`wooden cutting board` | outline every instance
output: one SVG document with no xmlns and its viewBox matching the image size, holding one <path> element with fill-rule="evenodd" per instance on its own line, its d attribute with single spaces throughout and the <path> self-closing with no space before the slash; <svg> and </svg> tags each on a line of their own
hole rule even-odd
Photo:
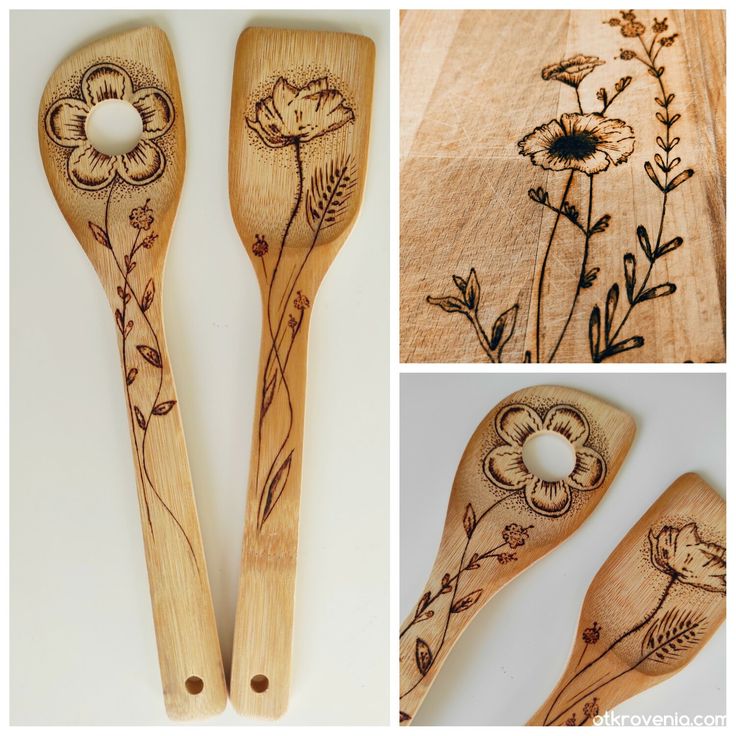
<svg viewBox="0 0 736 736">
<path fill-rule="evenodd" d="M 722 11 L 405 11 L 401 18 L 401 359 L 405 362 L 722 362 L 725 358 L 725 15 Z"/>
</svg>

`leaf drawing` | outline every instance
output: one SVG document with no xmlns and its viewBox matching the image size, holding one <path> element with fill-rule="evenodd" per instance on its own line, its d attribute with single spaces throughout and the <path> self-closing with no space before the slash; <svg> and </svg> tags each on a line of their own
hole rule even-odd
<svg viewBox="0 0 736 736">
<path fill-rule="evenodd" d="M 306 192 L 305 207 L 307 220 L 313 231 L 327 229 L 338 223 L 349 207 L 349 201 L 356 184 L 355 171 L 351 164 L 351 157 L 347 156 L 343 161 L 339 162 L 332 160 L 324 166 L 317 169 L 312 176 L 310 186 Z"/>
<path fill-rule="evenodd" d="M 283 492 L 288 480 L 293 454 L 292 450 L 274 475 L 269 485 L 263 506 L 261 518 L 261 524 L 265 522 Z"/>
<path fill-rule="evenodd" d="M 162 368 L 162 363 L 160 355 L 157 350 L 149 346 L 143 345 L 137 345 L 136 348 L 145 360 L 152 365 L 158 368 Z"/>
<path fill-rule="evenodd" d="M 422 638 L 417 638 L 415 648 L 415 658 L 418 670 L 422 675 L 426 675 L 430 668 L 433 662 L 433 657 L 432 652 L 428 644 Z"/>
<path fill-rule="evenodd" d="M 160 416 L 168 414 L 176 403 L 176 400 L 171 400 L 160 403 L 153 408 L 152 413 L 153 415 Z"/>
<path fill-rule="evenodd" d="M 473 606 L 479 599 L 482 593 L 482 589 L 479 589 L 472 592 L 461 599 L 455 602 L 451 608 L 451 612 L 455 614 L 466 610 Z"/>
</svg>

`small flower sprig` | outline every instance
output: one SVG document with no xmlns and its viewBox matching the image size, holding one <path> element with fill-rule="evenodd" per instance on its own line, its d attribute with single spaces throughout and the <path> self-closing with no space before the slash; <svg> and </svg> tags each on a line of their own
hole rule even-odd
<svg viewBox="0 0 736 736">
<path fill-rule="evenodd" d="M 457 275 L 452 276 L 454 283 L 460 293 L 460 298 L 453 295 L 438 297 L 427 296 L 427 303 L 438 306 L 446 312 L 456 312 L 464 315 L 472 324 L 479 342 L 486 355 L 491 363 L 501 363 L 503 348 L 513 336 L 519 305 L 516 304 L 501 314 L 495 321 L 489 337 L 482 325 L 478 313 L 481 292 L 480 285 L 475 269 L 471 268 L 469 276 L 465 279 Z"/>
<path fill-rule="evenodd" d="M 505 525 L 502 535 L 503 542 L 481 554 L 475 552 L 466 564 L 452 576 L 448 573 L 444 574 L 438 591 L 433 594 L 431 590 L 426 591 L 418 603 L 414 617 L 402 630 L 400 636 L 404 636 L 407 631 L 416 624 L 434 616 L 434 611 L 428 607 L 441 596 L 452 592 L 454 584 L 462 573 L 470 570 L 479 569 L 483 560 L 495 559 L 497 564 L 505 565 L 518 559 L 515 551 L 498 552 L 505 547 L 514 550 L 524 545 L 529 536 L 529 531 L 534 525 L 524 527 L 515 523 Z M 467 505 L 464 521 L 466 531 L 473 530 L 474 516 L 472 505 Z M 471 602 L 463 598 L 463 608 L 458 610 L 465 610 L 476 601 L 482 591 L 477 591 L 477 595 L 470 594 L 475 600 Z"/>
<path fill-rule="evenodd" d="M 121 351 L 127 403 L 130 416 L 132 436 L 148 527 L 155 542 L 154 525 L 152 519 L 150 494 L 156 499 L 183 536 L 191 553 L 195 565 L 199 568 L 191 540 L 171 508 L 158 491 L 149 467 L 149 450 L 147 443 L 150 426 L 154 419 L 168 415 L 176 404 L 176 399 L 161 400 L 164 372 L 162 349 L 157 331 L 149 315 L 156 293 L 154 278 L 147 279 L 142 293 L 137 292 L 131 281 L 131 275 L 138 265 L 136 257 L 141 251 L 153 248 L 159 236 L 152 228 L 155 222 L 155 215 L 148 198 L 141 206 L 132 208 L 128 216 L 129 226 L 135 233 L 128 248 L 122 249 L 110 238 L 109 213 L 114 183 L 107 196 L 104 224 L 100 225 L 89 221 L 88 226 L 95 241 L 108 250 L 122 279 L 116 290 L 121 303 L 115 310 L 115 319 L 121 341 Z M 157 387 L 153 395 L 133 397 L 134 387 L 141 371 L 147 368 L 157 373 L 154 383 Z M 131 336 L 137 337 L 133 342 L 135 353 L 130 344 Z M 133 308 L 137 309 L 137 314 L 130 314 Z M 143 362 L 134 363 L 142 357 Z"/>
<path fill-rule="evenodd" d="M 664 82 L 665 67 L 656 63 L 662 50 L 674 44 L 678 34 L 663 35 L 669 30 L 667 18 L 660 20 L 655 17 L 651 26 L 651 37 L 646 39 L 647 29 L 637 18 L 636 13 L 631 11 L 621 11 L 621 18 L 611 18 L 605 22 L 610 26 L 617 27 L 625 38 L 637 38 L 642 48 L 641 53 L 630 49 L 621 49 L 619 58 L 626 61 L 637 61 L 645 66 L 649 74 L 657 80 L 659 92 L 654 101 L 659 108 L 655 116 L 663 128 L 663 134 L 656 137 L 656 144 L 660 151 L 644 164 L 646 175 L 663 196 L 656 238 L 653 243 L 647 228 L 642 224 L 638 225 L 636 233 L 639 245 L 648 262 L 643 278 L 637 281 L 637 258 L 633 252 L 627 252 L 623 259 L 625 287 L 628 305 L 618 324 L 614 325 L 620 292 L 619 286 L 615 282 L 609 289 L 603 316 L 598 305 L 593 306 L 589 320 L 589 345 L 592 361 L 598 363 L 627 351 L 640 348 L 646 343 L 642 335 L 619 339 L 622 330 L 636 306 L 652 299 L 669 296 L 677 290 L 676 284 L 667 281 L 650 287 L 649 283 L 656 261 L 683 245 L 683 237 L 664 238 L 664 226 L 669 195 L 695 173 L 691 167 L 677 170 L 682 160 L 673 154 L 681 139 L 672 135 L 672 128 L 682 118 L 681 114 L 671 112 L 675 94 L 667 91 Z"/>
</svg>

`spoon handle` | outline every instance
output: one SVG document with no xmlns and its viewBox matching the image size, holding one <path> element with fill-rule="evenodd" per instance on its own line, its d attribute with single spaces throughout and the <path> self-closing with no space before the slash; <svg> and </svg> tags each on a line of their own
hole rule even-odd
<svg viewBox="0 0 736 736">
<path fill-rule="evenodd" d="M 295 575 L 296 571 L 306 376 L 307 339 L 309 321 L 309 298 L 295 290 L 286 309 L 273 310 L 285 318 L 269 318 L 268 302 L 264 306 L 259 367 L 239 590 L 236 613 L 230 691 L 232 703 L 239 713 L 277 719 L 287 708 L 290 684 Z"/>
<path fill-rule="evenodd" d="M 132 444 L 155 631 L 166 710 L 173 719 L 201 718 L 224 711 L 227 696 L 216 626 L 182 426 L 169 359 L 165 344 L 159 296 L 146 291 L 142 294 L 128 277 L 123 276 L 119 300 L 115 312 Z"/>
</svg>

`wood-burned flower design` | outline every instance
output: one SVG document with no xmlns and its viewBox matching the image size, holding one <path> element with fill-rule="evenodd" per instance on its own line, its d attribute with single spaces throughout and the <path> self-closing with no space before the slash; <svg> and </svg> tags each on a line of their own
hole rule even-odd
<svg viewBox="0 0 736 736">
<path fill-rule="evenodd" d="M 260 401 L 255 476 L 258 489 L 258 530 L 262 528 L 286 490 L 290 480 L 295 448 L 292 436 L 294 412 L 288 371 L 294 346 L 299 338 L 311 303 L 309 295 L 299 288 L 301 275 L 321 235 L 339 222 L 348 212 L 357 181 L 355 167 L 350 155 L 323 160 L 319 145 L 305 163 L 302 149 L 316 139 L 331 133 L 354 121 L 355 114 L 342 93 L 324 77 L 312 80 L 302 87 L 290 83 L 285 76 L 279 76 L 270 95 L 255 102 L 252 116 L 246 113 L 245 124 L 254 134 L 253 141 L 262 143 L 270 149 L 292 149 L 294 157 L 293 171 L 295 180 L 294 199 L 280 233 L 257 233 L 251 247 L 266 285 L 265 314 L 270 345 L 260 380 Z M 284 270 L 283 258 L 292 227 L 301 213 L 312 235 L 310 245 L 303 249 L 300 263 L 290 272 Z M 268 435 L 277 442 L 261 441 Z M 266 235 L 276 247 L 270 248 Z"/>
<path fill-rule="evenodd" d="M 651 528 L 642 543 L 643 549 L 649 548 L 649 558 L 653 567 L 669 577 L 650 611 L 638 621 L 628 623 L 623 632 L 614 637 L 601 652 L 597 646 L 591 659 L 588 648 L 600 644 L 601 628 L 597 621 L 583 630 L 582 637 L 585 646 L 573 674 L 558 691 L 544 719 L 544 725 L 554 725 L 576 720 L 574 709 L 582 703 L 586 720 L 593 718 L 606 708 L 599 703 L 597 694 L 603 695 L 606 687 L 628 673 L 646 665 L 666 666 L 683 657 L 701 641 L 707 630 L 709 623 L 695 596 L 689 603 L 680 589 L 676 603 L 670 599 L 679 584 L 699 589 L 699 595 L 717 594 L 726 595 L 726 548 L 714 542 L 702 540 L 696 521 L 679 527 L 663 525 L 657 533 Z M 656 582 L 648 579 L 638 589 L 640 596 L 642 591 L 657 590 Z M 628 659 L 633 651 L 638 654 L 633 666 Z"/>
<path fill-rule="evenodd" d="M 154 140 L 162 136 L 170 129 L 174 119 L 174 106 L 167 93 L 155 87 L 135 88 L 129 73 L 119 66 L 106 62 L 89 67 L 81 79 L 81 98 L 68 97 L 58 100 L 48 109 L 45 118 L 45 128 L 49 137 L 60 146 L 71 149 L 67 163 L 68 176 L 76 187 L 86 190 L 104 189 L 118 176 L 128 184 L 136 186 L 148 184 L 160 177 L 165 167 L 165 156 Z M 130 103 L 140 114 L 143 128 L 141 138 L 135 147 L 127 153 L 116 155 L 106 155 L 95 149 L 88 140 L 85 126 L 87 117 L 94 106 L 107 100 L 122 100 Z"/>
<path fill-rule="evenodd" d="M 649 530 L 650 557 L 653 565 L 662 572 L 673 577 L 678 582 L 700 588 L 711 592 L 726 593 L 726 573 L 725 548 L 714 543 L 702 541 L 695 523 L 691 523 L 680 528 L 665 526 L 655 535 L 653 530 Z"/>
<path fill-rule="evenodd" d="M 261 139 L 270 148 L 278 148 L 297 143 L 304 143 L 337 129 L 354 119 L 353 110 L 345 104 L 344 96 L 337 90 L 330 87 L 326 77 L 310 81 L 306 86 L 300 88 L 291 84 L 281 76 L 274 85 L 271 96 L 263 99 L 256 103 L 254 121 L 246 117 L 246 123 Z"/>
<path fill-rule="evenodd" d="M 522 404 L 512 404 L 498 413 L 496 419 L 496 432 L 507 443 L 494 448 L 486 455 L 483 465 L 485 474 L 494 485 L 509 492 L 523 492 L 526 502 L 533 511 L 544 516 L 553 517 L 564 515 L 570 508 L 573 492 L 591 492 L 601 485 L 606 473 L 606 463 L 597 451 L 586 445 L 590 432 L 589 424 L 584 415 L 572 406 L 559 405 L 549 410 L 543 420 L 534 409 Z M 575 463 L 572 471 L 566 478 L 556 481 L 546 481 L 531 473 L 525 465 L 522 454 L 524 444 L 533 435 L 546 432 L 559 433 L 569 441 L 575 451 Z"/>
<path fill-rule="evenodd" d="M 578 54 L 569 58 L 547 66 L 542 69 L 541 75 L 544 80 L 548 80 L 553 79 L 577 88 L 584 78 L 593 71 L 595 67 L 604 64 L 604 61 L 595 56 L 590 56 Z"/>
<path fill-rule="evenodd" d="M 533 164 L 549 170 L 577 170 L 589 175 L 605 171 L 611 163 L 615 166 L 627 161 L 634 148 L 634 132 L 627 124 L 620 120 L 607 118 L 597 113 L 586 114 L 566 113 L 558 118 L 538 127 L 520 141 L 518 145 L 522 155 L 529 156 Z"/>
</svg>

